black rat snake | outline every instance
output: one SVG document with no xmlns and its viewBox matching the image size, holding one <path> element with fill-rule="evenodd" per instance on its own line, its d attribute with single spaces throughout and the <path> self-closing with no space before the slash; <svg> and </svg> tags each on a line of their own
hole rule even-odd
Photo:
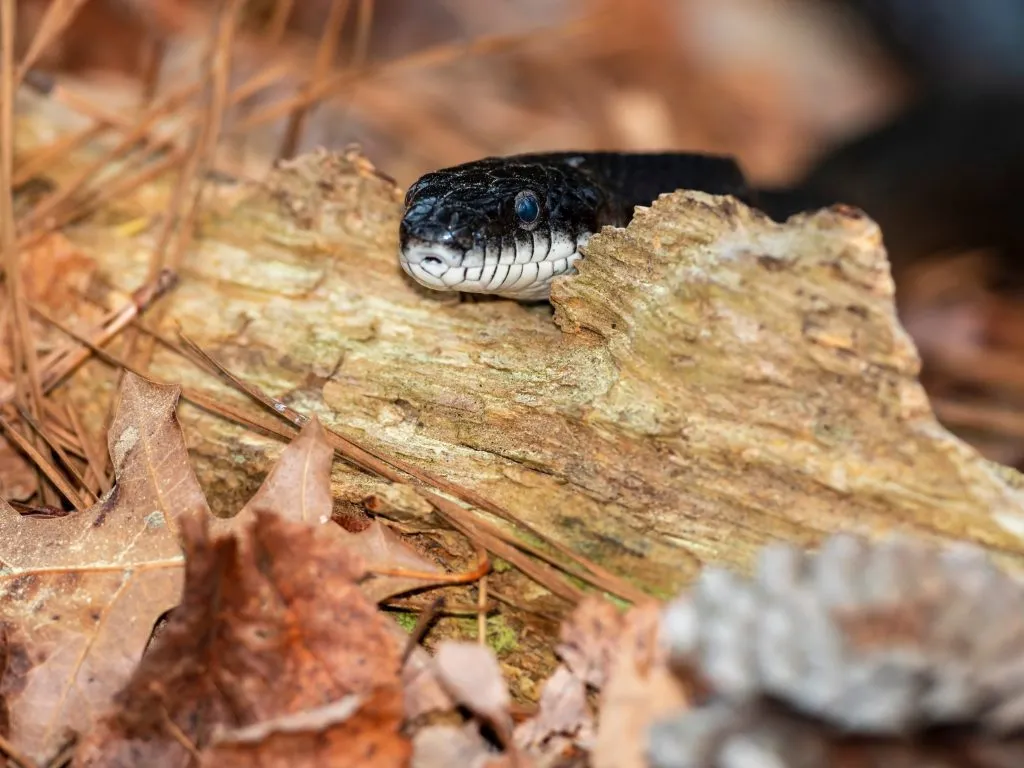
<svg viewBox="0 0 1024 768">
<path fill-rule="evenodd" d="M 436 289 L 497 293 L 522 299 L 545 298 L 552 276 L 572 271 L 581 244 L 603 224 L 627 224 L 636 205 L 648 205 L 658 194 L 682 187 L 735 196 L 780 221 L 792 213 L 842 202 L 863 209 L 880 224 L 894 274 L 924 259 L 967 249 L 994 254 L 993 281 L 999 288 L 1024 293 L 1024 48 L 1024 4 L 1019 0 L 829 0 L 861 21 L 918 93 L 908 109 L 827 151 L 805 176 L 783 190 L 751 189 L 733 160 L 688 154 L 562 153 L 493 158 L 428 174 L 410 188 L 401 229 L 401 262 L 406 271 L 423 284 Z"/>
<path fill-rule="evenodd" d="M 400 262 L 408 274 L 428 288 L 476 293 L 489 293 L 521 300 L 546 299 L 552 278 L 569 273 L 580 256 L 579 248 L 604 225 L 625 226 L 631 219 L 636 205 L 649 205 L 659 194 L 682 188 L 735 197 L 752 203 L 754 195 L 737 164 L 731 158 L 689 153 L 580 153 L 531 154 L 489 158 L 426 174 L 409 189 L 400 230 Z"/>
<path fill-rule="evenodd" d="M 1024 251 L 1024 199 L 1024 95 L 993 94 L 925 100 L 887 124 L 827 153 L 807 175 L 791 186 L 778 189 L 754 189 L 732 158 L 688 153 L 548 153 L 489 158 L 426 174 L 410 187 L 400 228 L 400 264 L 415 280 L 431 289 L 494 294 L 525 301 L 547 298 L 552 278 L 572 272 L 587 239 L 604 225 L 625 226 L 637 205 L 648 205 L 661 194 L 682 188 L 735 197 L 780 222 L 797 212 L 843 203 L 862 208 L 879 223 L 894 272 L 923 258 L 970 249 L 989 249 L 997 255 L 996 282 L 1022 289 L 1021 255 Z"/>
</svg>

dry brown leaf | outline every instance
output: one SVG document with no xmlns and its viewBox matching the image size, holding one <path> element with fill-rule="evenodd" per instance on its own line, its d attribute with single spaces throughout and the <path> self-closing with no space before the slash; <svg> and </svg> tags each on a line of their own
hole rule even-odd
<svg viewBox="0 0 1024 768">
<path fill-rule="evenodd" d="M 401 721 L 400 646 L 388 629 L 388 621 L 356 586 L 364 571 L 359 556 L 329 534 L 329 529 L 286 520 L 267 511 L 257 511 L 251 524 L 226 535 L 211 537 L 204 523 L 192 522 L 184 529 L 187 558 L 184 598 L 131 680 L 117 697 L 118 708 L 83 743 L 76 765 L 180 765 L 187 762 L 190 750 L 210 747 L 215 735 L 314 709 L 354 694 L 368 697 L 375 707 L 337 724 L 319 736 L 300 738 L 310 753 L 292 754 L 292 765 L 332 764 L 317 755 L 325 740 L 339 749 L 351 739 L 377 751 L 371 766 L 403 765 L 409 748 L 397 731 Z M 284 745 L 296 743 L 292 736 L 275 732 L 267 737 L 268 765 L 277 765 Z M 248 764 L 262 765 L 259 746 Z"/>
<path fill-rule="evenodd" d="M 412 649 L 402 669 L 402 681 L 407 721 L 411 721 L 429 713 L 450 711 L 456 707 L 455 702 L 439 681 L 430 654 L 421 646 Z M 396 624 L 392 624 L 392 633 L 402 643 L 408 642 L 409 635 Z"/>
<path fill-rule="evenodd" d="M 369 697 L 350 696 L 319 709 L 218 735 L 213 745 L 202 753 L 201 768 L 295 768 L 327 766 L 334 768 L 393 768 L 407 765 L 412 747 L 406 740 L 397 737 L 395 726 L 402 718 L 401 691 L 396 687 L 390 686 Z"/>
<path fill-rule="evenodd" d="M 350 532 L 332 522 L 332 501 L 330 475 L 333 458 L 333 450 L 319 421 L 313 417 L 303 428 L 300 433 L 287 447 L 256 493 L 234 519 L 214 525 L 213 531 L 224 530 L 251 520 L 257 510 L 270 512 L 287 519 L 328 526 L 330 533 L 342 543 L 353 548 L 363 559 L 368 569 L 400 569 L 422 573 L 445 573 L 436 563 L 425 558 L 387 527 L 375 520 L 365 529 L 357 533 Z M 372 600 L 379 602 L 412 589 L 430 586 L 431 582 L 426 579 L 387 575 L 373 575 L 364 580 L 361 588 Z"/>
<path fill-rule="evenodd" d="M 613 604 L 603 598 L 588 596 L 576 608 L 560 628 L 560 642 L 557 648 L 558 655 L 572 672 L 589 686 L 600 689 L 604 684 L 617 649 L 623 627 L 623 617 Z"/>
<path fill-rule="evenodd" d="M 368 569 L 380 568 L 399 569 L 426 574 L 435 573 L 440 576 L 445 573 L 437 564 L 427 559 L 384 524 L 374 519 L 367 528 L 357 533 L 353 533 L 340 529 L 344 539 L 363 557 Z M 371 599 L 380 602 L 413 589 L 422 588 L 438 583 L 426 579 L 380 574 L 372 576 L 363 582 L 363 590 Z"/>
<path fill-rule="evenodd" d="M 667 666 L 667 651 L 659 642 L 661 607 L 653 604 L 631 609 L 623 618 L 623 629 L 602 690 L 598 730 L 592 753 L 592 768 L 645 768 L 648 764 L 646 753 L 647 734 L 652 723 L 685 707 L 687 700 L 683 687 Z"/>
<path fill-rule="evenodd" d="M 232 521 L 236 525 L 250 524 L 257 511 L 271 512 L 285 519 L 303 522 L 312 525 L 324 525 L 331 522 L 333 504 L 330 483 L 330 475 L 334 450 L 328 443 L 323 428 L 317 419 L 313 418 L 305 424 L 298 436 L 289 443 L 255 494 Z"/>
<path fill-rule="evenodd" d="M 510 708 L 511 701 L 506 682 L 496 657 L 491 649 L 484 645 L 469 642 L 447 641 L 439 646 L 434 657 L 434 666 L 439 680 L 456 701 L 490 724 L 507 743 L 512 731 Z"/>
<path fill-rule="evenodd" d="M 539 703 L 537 715 L 516 726 L 514 735 L 517 746 L 521 749 L 537 754 L 549 754 L 562 751 L 572 744 L 589 751 L 592 747 L 592 740 L 594 736 L 594 720 L 587 702 L 586 685 L 564 665 L 560 665 L 545 683 Z"/>
<path fill-rule="evenodd" d="M 53 519 L 25 518 L 4 502 L 0 504 L 0 621 L 5 624 L 11 662 L 0 673 L 0 695 L 6 700 L 14 743 L 34 759 L 45 760 L 59 748 L 68 731 L 85 729 L 130 676 L 145 647 L 157 617 L 175 604 L 180 594 L 182 557 L 175 533 L 179 518 L 208 513 L 206 501 L 189 464 L 185 443 L 174 413 L 179 392 L 177 387 L 161 386 L 126 372 L 108 442 L 118 482 L 109 495 L 88 510 Z"/>
<path fill-rule="evenodd" d="M 495 755 L 493 751 L 480 733 L 475 723 L 469 723 L 460 727 L 452 725 L 440 725 L 428 726 L 419 730 L 413 738 L 413 747 L 412 768 L 448 768 L 453 765 L 462 768 L 484 768 Z"/>
</svg>

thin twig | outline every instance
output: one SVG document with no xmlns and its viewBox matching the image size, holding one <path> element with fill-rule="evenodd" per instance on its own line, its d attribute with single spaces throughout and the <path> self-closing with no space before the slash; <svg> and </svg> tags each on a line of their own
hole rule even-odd
<svg viewBox="0 0 1024 768">
<path fill-rule="evenodd" d="M 43 399 L 36 349 L 29 319 L 22 278 L 20 253 L 15 240 L 15 221 L 13 211 L 13 112 L 15 81 L 13 53 L 16 10 L 12 0 L 3 0 L 0 22 L 2 29 L 2 72 L 0 76 L 0 142 L 0 227 L 2 231 L 3 261 L 9 301 L 12 307 L 11 317 L 13 334 L 12 354 L 15 401 L 34 416 L 38 417 Z M 41 488 L 44 502 L 57 501 L 44 483 Z M 45 445 L 41 440 L 33 447 L 40 457 L 44 457 Z"/>
<path fill-rule="evenodd" d="M 167 46 L 166 38 L 150 34 L 144 44 L 144 62 L 141 79 L 142 85 L 142 103 L 146 106 L 152 103 L 158 89 L 161 69 Z"/>
<path fill-rule="evenodd" d="M 8 437 L 36 466 L 46 477 L 74 507 L 78 512 L 88 507 L 56 467 L 33 445 L 31 440 L 20 432 L 5 416 L 0 415 L 0 427 Z"/>
<path fill-rule="evenodd" d="M 284 35 L 294 7 L 295 0 L 277 0 L 272 16 L 269 20 L 265 31 L 264 42 L 270 48 L 276 48 L 280 43 Z"/>
<path fill-rule="evenodd" d="M 134 174 L 112 180 L 76 203 L 62 208 L 51 217 L 33 230 L 24 234 L 18 241 L 18 247 L 26 250 L 40 243 L 54 231 L 94 210 L 106 202 L 131 192 L 180 164 L 180 157 L 171 155 L 162 160 L 150 164 Z"/>
<path fill-rule="evenodd" d="M 24 409 L 18 408 L 21 419 L 40 436 L 50 449 L 55 453 L 67 470 L 85 491 L 89 493 L 87 484 L 70 458 L 42 423 L 34 418 Z M 90 506 L 96 499 L 86 499 L 78 496 L 84 508 Z"/>
<path fill-rule="evenodd" d="M 227 419 L 247 428 L 287 442 L 291 440 L 298 434 L 298 430 L 290 425 L 283 426 L 279 420 L 263 419 L 255 415 L 247 414 L 204 393 L 187 387 L 182 387 L 182 398 L 213 414 Z M 40 311 L 40 315 L 53 326 L 84 346 L 90 352 L 103 362 L 115 368 L 127 370 L 150 380 L 156 380 L 153 376 L 137 368 L 127 361 L 105 350 L 88 337 L 69 327 L 47 313 Z M 180 355 L 195 363 L 195 359 L 179 350 Z M 170 385 L 181 386 L 167 382 L 164 382 Z M 212 370 L 212 374 L 216 375 L 216 370 Z"/>
<path fill-rule="evenodd" d="M 45 169 L 54 165 L 58 159 L 65 157 L 79 147 L 91 142 L 109 128 L 105 122 L 98 122 L 86 128 L 63 136 L 51 143 L 34 152 L 22 161 L 15 171 L 12 182 L 17 189 Z"/>
<path fill-rule="evenodd" d="M 73 20 L 86 0 L 55 0 L 48 7 L 41 21 L 25 55 L 19 64 L 15 76 L 15 87 L 17 88 L 23 80 L 27 71 L 31 68 L 42 54 L 64 31 Z"/>
<path fill-rule="evenodd" d="M 67 413 L 73 429 L 82 448 L 90 471 L 95 479 L 99 489 L 104 494 L 110 491 L 112 485 L 105 470 L 105 451 L 97 451 L 94 443 L 86 433 L 80 421 L 73 408 L 68 404 Z"/>
<path fill-rule="evenodd" d="M 357 29 L 353 49 L 353 54 L 351 66 L 358 71 L 364 67 L 367 60 L 375 6 L 375 0 L 360 0 L 357 12 Z"/>
<path fill-rule="evenodd" d="M 4 754 L 10 760 L 17 764 L 18 768 L 37 768 L 37 764 L 32 759 L 26 755 L 5 737 L 0 733 L 0 753 Z"/>
<path fill-rule="evenodd" d="M 437 46 L 357 72 L 342 71 L 322 80 L 315 86 L 283 99 L 273 102 L 254 112 L 237 127 L 246 130 L 282 118 L 299 107 L 324 99 L 358 83 L 368 76 L 383 76 L 450 63 L 464 57 L 495 54 L 519 47 L 526 43 L 548 39 L 562 39 L 589 31 L 593 23 L 593 18 L 588 16 L 570 24 L 565 24 L 533 32 L 528 36 L 520 34 L 484 36 L 463 44 Z"/>
<path fill-rule="evenodd" d="M 207 112 L 197 132 L 194 144 L 187 157 L 172 199 L 171 212 L 165 221 L 150 272 L 150 280 L 168 267 L 176 272 L 192 239 L 195 217 L 201 200 L 206 172 L 212 163 L 227 101 L 232 46 L 237 16 L 245 0 L 222 0 L 216 19 L 208 60 L 209 95 Z M 174 246 L 168 255 L 167 246 L 174 235 Z M 190 201 L 186 202 L 186 196 L 195 185 Z"/>
<path fill-rule="evenodd" d="M 191 97 L 190 88 L 186 88 L 164 96 L 145 112 L 132 130 L 126 132 L 115 146 L 91 163 L 86 164 L 70 181 L 55 192 L 41 201 L 22 218 L 22 231 L 41 225 L 63 205 L 99 176 L 116 160 L 127 154 L 149 134 L 156 122 L 166 117 Z"/>
<path fill-rule="evenodd" d="M 162 276 L 155 284 L 145 285 L 133 294 L 133 300 L 131 304 L 109 314 L 91 341 L 97 345 L 106 343 L 124 328 L 136 314 L 144 310 L 155 298 L 170 288 L 173 283 L 167 276 Z M 88 358 L 91 352 L 89 348 L 82 349 L 75 345 L 57 350 L 47 357 L 44 363 L 45 374 L 42 386 L 44 391 L 49 391 L 66 376 Z M 63 326 L 45 310 L 34 305 L 31 310 L 67 333 Z M 6 404 L 14 398 L 13 387 L 0 385 L 0 404 Z"/>
<path fill-rule="evenodd" d="M 422 641 L 430 625 L 445 605 L 445 600 L 444 596 L 439 596 L 424 610 L 420 614 L 407 640 L 400 659 L 400 666 L 404 666 L 413 652 Z"/>
<path fill-rule="evenodd" d="M 202 756 L 197 746 L 184 732 L 176 722 L 172 719 L 165 706 L 160 704 L 164 724 L 170 734 L 191 756 L 196 766 L 202 762 Z"/>
<path fill-rule="evenodd" d="M 487 593 L 488 577 L 485 575 L 480 578 L 478 585 L 478 601 L 477 622 L 478 640 L 481 645 L 486 645 L 487 639 L 487 605 L 488 607 Z"/>
<path fill-rule="evenodd" d="M 177 137 L 153 137 L 152 132 L 157 121 L 172 112 L 198 92 L 200 86 L 194 83 L 165 95 L 145 112 L 139 122 L 132 125 L 114 115 L 106 115 L 112 122 L 93 126 L 74 135 L 66 143 L 56 142 L 33 156 L 19 173 L 18 184 L 23 183 L 62 155 L 87 142 L 109 127 L 125 130 L 127 135 L 120 143 L 74 177 L 70 182 L 42 201 L 22 219 L 23 234 L 18 241 L 19 248 L 28 249 L 39 242 L 52 231 L 88 213 L 107 201 L 127 194 L 182 162 Z M 154 162 L 135 173 L 105 179 L 103 184 L 79 200 L 72 199 L 102 171 L 140 141 L 144 141 L 151 151 L 170 150 L 170 155 Z M 233 91 L 227 99 L 228 107 L 241 102 L 283 77 L 288 71 L 288 65 L 275 61 L 258 72 Z M 58 87 L 53 97 L 83 111 L 85 102 L 71 92 Z M 201 108 L 174 116 L 185 129 L 199 122 L 205 113 Z M 102 121 L 99 110 L 90 107 L 86 112 L 95 119 Z"/>
<path fill-rule="evenodd" d="M 440 573 L 428 571 L 417 571 L 401 568 L 368 567 L 367 572 L 374 575 L 408 578 L 449 585 L 473 583 L 485 578 L 491 567 L 490 561 L 485 550 L 477 546 L 477 563 L 470 571 L 456 573 Z"/>
<path fill-rule="evenodd" d="M 308 89 L 316 86 L 330 70 L 332 63 L 336 56 L 338 41 L 352 0 L 332 0 L 318 46 L 311 76 L 305 88 Z M 299 104 L 291 113 L 278 154 L 278 158 L 291 158 L 296 152 L 307 118 L 314 108 L 314 103 Z"/>
</svg>

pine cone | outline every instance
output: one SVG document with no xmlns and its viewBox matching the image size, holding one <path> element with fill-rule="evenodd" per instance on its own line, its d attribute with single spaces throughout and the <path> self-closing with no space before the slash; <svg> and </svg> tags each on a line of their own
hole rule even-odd
<svg viewBox="0 0 1024 768">
<path fill-rule="evenodd" d="M 666 606 L 662 630 L 674 668 L 701 676 L 719 697 L 735 703 L 770 695 L 798 711 L 849 732 L 868 734 L 906 734 L 945 724 L 964 724 L 999 733 L 1024 731 L 1024 586 L 998 570 L 980 550 L 960 546 L 943 549 L 897 537 L 874 544 L 850 535 L 835 535 L 814 555 L 785 544 L 763 549 L 755 578 L 749 580 L 718 568 L 707 568 L 691 591 Z"/>
<path fill-rule="evenodd" d="M 1018 768 L 1024 764 L 1024 740 L 1005 742 L 973 738 L 962 733 L 949 733 L 908 740 L 881 738 L 850 738 L 822 724 L 785 711 L 783 706 L 763 702 L 737 705 L 720 702 L 654 725 L 649 732 L 648 764 L 653 768 Z"/>
</svg>

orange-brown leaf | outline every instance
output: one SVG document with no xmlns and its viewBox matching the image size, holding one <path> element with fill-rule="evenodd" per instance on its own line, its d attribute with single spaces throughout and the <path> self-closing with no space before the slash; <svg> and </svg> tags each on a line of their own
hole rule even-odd
<svg viewBox="0 0 1024 768">
<path fill-rule="evenodd" d="M 234 519 L 214 523 L 213 531 L 217 532 L 250 522 L 258 510 L 311 525 L 325 525 L 332 536 L 358 553 L 369 569 L 400 569 L 419 573 L 444 575 L 444 571 L 433 562 L 425 558 L 390 529 L 375 520 L 365 529 L 357 533 L 347 531 L 331 521 L 332 499 L 330 480 L 333 451 L 318 420 L 313 417 L 303 428 L 300 433 L 286 448 L 256 493 Z M 379 602 L 412 589 L 428 586 L 432 583 L 426 579 L 389 575 L 376 575 L 363 582 L 362 589 L 372 600 Z"/>
<path fill-rule="evenodd" d="M 219 735 L 213 745 L 203 752 L 200 768 L 317 768 L 321 766 L 336 768 L 397 768 L 408 764 L 412 750 L 410 742 L 396 735 L 396 724 L 402 719 L 402 695 L 398 687 L 388 687 L 367 698 L 354 696 L 316 710 Z M 346 717 L 323 718 L 322 712 L 355 699 Z"/>
<path fill-rule="evenodd" d="M 364 570 L 359 558 L 324 527 L 289 521 L 266 511 L 256 511 L 252 524 L 225 535 L 211 538 L 204 523 L 190 521 L 184 529 L 187 554 L 184 599 L 118 699 L 119 707 L 83 744 L 77 765 L 182 765 L 190 754 L 182 740 L 200 750 L 211 748 L 217 735 L 311 710 L 353 694 L 387 702 L 390 690 L 401 701 L 399 644 L 387 626 L 388 621 L 360 591 L 357 582 Z M 372 743 L 400 742 L 401 706 L 390 704 L 352 722 L 375 731 Z M 276 734 L 267 749 L 274 754 L 291 738 Z M 395 761 L 369 765 L 401 765 L 402 747 L 394 746 Z"/>
<path fill-rule="evenodd" d="M 129 678 L 144 649 L 157 617 L 175 604 L 180 593 L 182 556 L 174 531 L 177 517 L 206 513 L 206 502 L 190 467 L 182 434 L 174 414 L 179 389 L 157 385 L 126 373 L 109 440 L 117 481 L 109 495 L 87 511 L 53 519 L 36 519 L 20 515 L 6 503 L 0 503 L 0 619 L 5 624 L 9 656 L 19 660 L 0 671 L 0 689 L 9 710 L 12 741 L 26 753 L 42 761 L 59 748 L 66 731 L 83 729 Z"/>
<path fill-rule="evenodd" d="M 352 533 L 339 528 L 342 540 L 361 555 L 368 569 L 396 569 L 425 574 L 436 574 L 442 577 L 445 572 L 435 563 L 427 559 L 388 527 L 374 519 L 367 528 L 357 533 Z M 422 578 L 388 574 L 374 576 L 363 582 L 363 590 L 371 599 L 380 602 L 413 589 L 422 588 L 438 583 Z"/>
</svg>

